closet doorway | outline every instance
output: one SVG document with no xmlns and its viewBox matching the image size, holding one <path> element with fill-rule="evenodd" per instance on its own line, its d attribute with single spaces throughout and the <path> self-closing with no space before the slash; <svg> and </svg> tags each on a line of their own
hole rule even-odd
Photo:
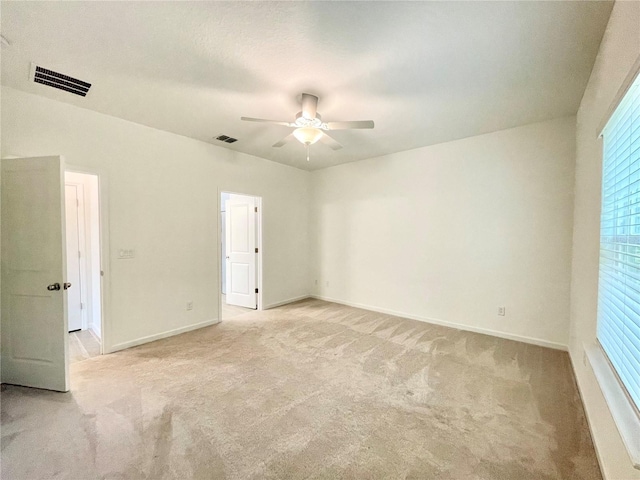
<svg viewBox="0 0 640 480">
<path fill-rule="evenodd" d="M 67 291 L 67 302 L 69 341 L 69 359 L 71 363 L 98 356 L 102 353 L 102 310 L 101 287 L 100 234 L 100 213 L 99 180 L 97 175 L 65 171 L 65 209 L 67 280 L 71 285 Z"/>
<path fill-rule="evenodd" d="M 260 197 L 227 192 L 221 192 L 220 199 L 220 266 L 220 278 L 221 282 L 220 301 L 220 318 L 224 320 L 248 313 L 253 310 L 259 309 L 261 304 L 261 237 L 261 212 L 262 202 Z"/>
</svg>

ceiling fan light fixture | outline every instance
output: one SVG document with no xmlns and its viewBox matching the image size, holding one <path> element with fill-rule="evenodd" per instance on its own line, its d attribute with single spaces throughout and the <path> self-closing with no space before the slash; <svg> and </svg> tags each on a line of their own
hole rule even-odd
<svg viewBox="0 0 640 480">
<path fill-rule="evenodd" d="M 305 145 L 311 145 L 317 142 L 323 135 L 322 131 L 316 128 L 310 127 L 297 128 L 297 129 L 293 131 L 293 134 L 298 141 Z"/>
</svg>

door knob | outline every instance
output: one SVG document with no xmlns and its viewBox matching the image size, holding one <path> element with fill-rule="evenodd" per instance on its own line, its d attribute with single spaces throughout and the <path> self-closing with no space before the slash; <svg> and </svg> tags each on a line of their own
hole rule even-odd
<svg viewBox="0 0 640 480">
<path fill-rule="evenodd" d="M 72 284 L 67 282 L 66 281 L 63 285 L 64 290 L 66 290 L 72 286 Z"/>
<path fill-rule="evenodd" d="M 61 289 L 60 285 L 59 283 L 55 283 L 47 286 L 47 290 L 50 291 L 57 291 Z"/>
</svg>

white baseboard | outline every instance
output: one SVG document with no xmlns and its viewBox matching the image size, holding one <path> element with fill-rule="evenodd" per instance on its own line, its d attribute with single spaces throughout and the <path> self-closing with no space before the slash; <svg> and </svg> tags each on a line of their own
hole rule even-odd
<svg viewBox="0 0 640 480">
<path fill-rule="evenodd" d="M 88 328 L 88 329 L 94 336 L 99 341 L 101 341 L 101 335 L 99 335 L 93 325 Z"/>
<path fill-rule="evenodd" d="M 469 331 L 527 343 L 564 351 L 568 351 L 568 346 L 564 344 L 549 341 L 533 337 L 524 336 L 485 328 L 472 326 L 438 319 L 413 315 L 408 313 L 391 310 L 378 307 L 350 302 L 318 295 L 310 295 L 311 298 L 322 300 L 377 312 L 396 316 L 454 328 L 461 330 Z"/>
<path fill-rule="evenodd" d="M 264 307 L 264 311 L 265 310 L 285 305 L 291 303 L 309 298 L 313 297 L 312 296 L 307 294 L 308 295 L 304 295 L 297 297 L 278 302 L 272 303 Z"/>
<path fill-rule="evenodd" d="M 219 319 L 214 319 L 183 327 L 143 337 L 130 341 L 120 343 L 112 346 L 104 351 L 104 353 L 111 353 L 133 347 L 158 340 L 205 327 L 219 323 Z"/>
</svg>

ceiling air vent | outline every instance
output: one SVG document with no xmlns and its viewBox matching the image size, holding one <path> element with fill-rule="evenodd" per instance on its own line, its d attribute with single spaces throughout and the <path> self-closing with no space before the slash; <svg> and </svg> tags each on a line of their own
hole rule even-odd
<svg viewBox="0 0 640 480">
<path fill-rule="evenodd" d="M 235 138 L 230 137 L 226 135 L 221 135 L 215 138 L 218 140 L 227 143 L 233 143 L 237 141 L 237 139 Z"/>
<path fill-rule="evenodd" d="M 66 91 L 70 93 L 84 97 L 86 96 L 91 86 L 91 84 L 81 80 L 32 64 L 31 65 L 31 78 L 35 83 L 39 83 L 45 85 Z"/>
</svg>

